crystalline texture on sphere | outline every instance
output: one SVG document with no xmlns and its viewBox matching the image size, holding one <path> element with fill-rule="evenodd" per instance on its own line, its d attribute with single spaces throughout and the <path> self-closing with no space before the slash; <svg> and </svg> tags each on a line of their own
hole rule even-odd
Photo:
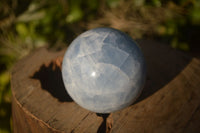
<svg viewBox="0 0 200 133">
<path fill-rule="evenodd" d="M 94 112 L 103 113 L 108 113 L 122 109 L 128 106 L 134 102 L 139 95 L 144 85 L 146 73 L 146 69 L 144 59 L 141 51 L 137 44 L 133 41 L 131 37 L 120 31 L 115 29 L 109 28 L 96 28 L 85 32 L 80 35 L 71 43 L 64 56 L 62 67 L 62 75 L 65 87 L 67 91 L 74 101 L 81 106 L 85 108 Z"/>
</svg>

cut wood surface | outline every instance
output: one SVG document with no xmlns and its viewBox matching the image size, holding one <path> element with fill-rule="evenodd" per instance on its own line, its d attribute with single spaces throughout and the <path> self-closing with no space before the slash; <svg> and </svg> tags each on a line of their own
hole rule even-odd
<svg viewBox="0 0 200 133">
<path fill-rule="evenodd" d="M 195 133 L 200 132 L 200 60 L 190 57 L 179 51 L 174 50 L 163 44 L 148 40 L 137 40 L 145 56 L 147 67 L 147 79 L 142 94 L 134 104 L 122 110 L 112 113 L 113 123 L 111 131 L 113 133 L 141 133 L 145 132 L 150 133 Z M 52 51 L 45 48 L 40 48 L 21 60 L 14 66 L 11 77 L 12 99 L 13 127 L 14 133 L 47 133 L 51 132 L 82 133 L 102 133 L 106 132 L 106 119 L 104 115 L 94 113 L 82 108 L 71 99 L 65 90 L 62 80 L 60 68 L 53 62 L 55 59 L 64 55 L 66 49 L 59 51 Z"/>
</svg>

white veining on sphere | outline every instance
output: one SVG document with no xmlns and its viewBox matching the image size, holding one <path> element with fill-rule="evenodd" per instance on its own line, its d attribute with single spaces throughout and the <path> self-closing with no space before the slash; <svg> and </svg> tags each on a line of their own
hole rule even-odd
<svg viewBox="0 0 200 133">
<path fill-rule="evenodd" d="M 93 55 L 90 55 L 92 59 L 96 62 L 100 62 L 105 63 L 112 64 L 118 67 L 121 66 L 121 65 L 126 59 L 129 55 L 129 54 L 117 48 L 113 47 L 109 45 L 103 45 L 102 50 L 92 54 Z"/>
<path fill-rule="evenodd" d="M 80 51 L 78 55 L 78 57 L 80 57 L 95 53 L 98 51 L 101 51 L 102 45 L 93 45 L 98 42 L 93 41 L 93 43 L 89 42 L 88 43 L 86 39 L 83 39 L 81 44 L 80 47 Z"/>
<path fill-rule="evenodd" d="M 82 37 L 82 41 L 80 46 L 80 50 L 78 56 L 79 57 L 80 57 L 92 54 L 98 52 L 96 51 L 101 51 L 102 45 L 103 47 L 102 43 L 104 39 L 108 36 L 109 32 L 104 34 L 103 36 L 97 33 L 93 32 L 92 37 L 93 35 L 92 39 L 90 36 L 88 36 L 88 34 L 90 35 L 92 33 L 89 33 L 86 35 L 85 34 L 83 39 Z"/>
<path fill-rule="evenodd" d="M 130 79 L 134 79 L 132 78 L 136 77 L 137 73 L 141 71 L 141 68 L 142 64 L 130 56 L 123 62 L 123 63 L 120 67 L 120 69 L 124 71 L 130 78 Z"/>
<path fill-rule="evenodd" d="M 76 102 L 81 106 L 89 110 L 96 112 L 103 113 L 107 113 L 115 111 L 123 108 L 131 104 L 138 96 L 141 91 L 143 85 L 145 80 L 145 65 L 144 61 L 143 56 L 139 48 L 136 44 L 130 37 L 123 33 L 117 30 L 109 28 L 97 28 L 86 32 L 77 37 L 71 44 L 68 49 L 64 57 L 63 61 L 62 70 L 63 80 L 66 88 L 69 94 L 72 98 Z"/>
<path fill-rule="evenodd" d="M 83 33 L 78 37 L 82 38 L 94 36 L 98 36 L 99 34 L 95 32 L 91 32 L 87 31 Z"/>
</svg>

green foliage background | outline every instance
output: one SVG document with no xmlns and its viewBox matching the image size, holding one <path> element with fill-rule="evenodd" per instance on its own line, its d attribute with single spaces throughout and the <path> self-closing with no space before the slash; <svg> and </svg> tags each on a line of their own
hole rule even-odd
<svg viewBox="0 0 200 133">
<path fill-rule="evenodd" d="M 12 131 L 11 106 L 10 73 L 14 63 L 21 58 L 28 54 L 35 49 L 42 46 L 47 46 L 59 49 L 67 45 L 80 33 L 88 29 L 101 26 L 108 26 L 116 28 L 128 33 L 136 39 L 147 38 L 155 39 L 167 43 L 173 48 L 185 51 L 194 52 L 198 48 L 200 25 L 200 0 L 176 0 L 172 1 L 156 0 L 86 0 L 60 0 L 56 1 L 44 0 L 9 0 L 5 1 L 0 1 L 0 133 L 7 133 Z"/>
</svg>

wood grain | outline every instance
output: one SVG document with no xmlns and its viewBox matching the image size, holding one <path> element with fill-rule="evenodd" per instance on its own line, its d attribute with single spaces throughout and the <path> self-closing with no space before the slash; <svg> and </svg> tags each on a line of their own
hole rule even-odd
<svg viewBox="0 0 200 133">
<path fill-rule="evenodd" d="M 200 132 L 200 61 L 194 58 L 188 56 L 183 53 L 171 49 L 167 46 L 150 40 L 137 40 L 144 53 L 148 69 L 147 76 L 147 80 L 141 95 L 134 104 L 122 110 L 112 113 L 113 123 L 111 132 L 116 133 L 127 133 L 131 132 L 136 133 L 141 133 L 145 132 L 152 133 L 156 132 L 163 133 L 175 132 L 180 133 L 188 132 L 193 133 Z M 67 93 L 62 82 L 60 68 L 51 61 L 55 60 L 58 57 L 62 57 L 66 49 L 54 52 L 50 51 L 46 48 L 40 48 L 28 56 L 18 62 L 13 69 L 11 78 L 12 98 L 13 128 L 15 133 L 38 133 L 61 132 L 84 133 L 106 132 L 105 126 L 104 126 L 106 119 L 102 116 L 84 109 L 82 108 L 73 101 Z"/>
</svg>

